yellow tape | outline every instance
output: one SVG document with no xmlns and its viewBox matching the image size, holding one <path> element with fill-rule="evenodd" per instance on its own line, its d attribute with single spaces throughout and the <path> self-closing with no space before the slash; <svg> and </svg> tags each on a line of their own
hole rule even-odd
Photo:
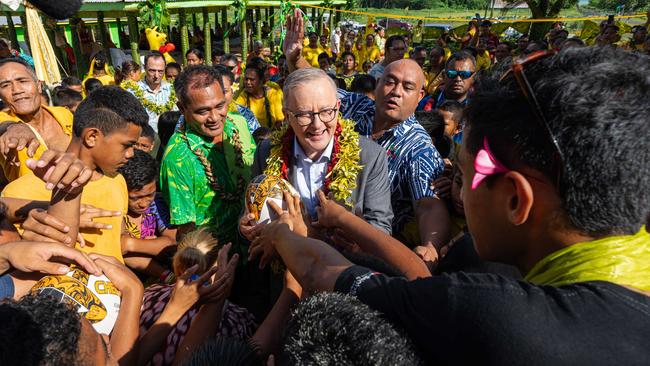
<svg viewBox="0 0 650 366">
<path fill-rule="evenodd" d="M 437 18 L 413 16 L 395 14 L 381 13 L 370 13 L 357 11 L 329 8 L 310 4 L 306 4 L 298 2 L 294 2 L 295 5 L 314 8 L 322 10 L 326 10 L 344 13 L 376 17 L 383 17 L 395 19 L 409 19 L 418 20 L 437 21 L 460 22 L 469 22 L 470 18 Z M 608 19 L 608 16 L 594 16 L 592 17 L 560 18 L 532 19 L 523 18 L 519 19 L 509 19 L 505 21 L 494 19 L 483 18 L 496 22 L 527 22 L 536 23 L 541 22 L 545 23 L 550 22 L 570 22 L 590 20 L 604 20 Z M 646 14 L 640 13 L 633 15 L 617 16 L 616 19 L 646 18 Z"/>
</svg>

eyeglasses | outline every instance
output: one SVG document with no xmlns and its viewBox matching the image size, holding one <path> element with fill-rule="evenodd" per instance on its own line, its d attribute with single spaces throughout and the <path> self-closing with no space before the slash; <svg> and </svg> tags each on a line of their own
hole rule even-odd
<svg viewBox="0 0 650 366">
<path fill-rule="evenodd" d="M 473 74 L 474 76 L 474 72 L 468 71 L 448 70 L 447 69 L 446 74 L 447 78 L 451 79 L 455 79 L 458 75 L 459 76 L 464 80 L 470 78 Z"/>
<path fill-rule="evenodd" d="M 510 70 L 503 74 L 500 79 L 500 82 L 505 82 L 512 74 L 519 88 L 535 115 L 535 119 L 544 132 L 546 137 L 551 144 L 554 150 L 554 155 L 556 175 L 556 188 L 559 188 L 564 168 L 564 156 L 559 144 L 553 133 L 543 112 L 532 87 L 525 74 L 525 67 L 542 59 L 553 56 L 555 52 L 551 50 L 541 50 L 532 53 L 525 58 L 514 61 Z"/>
<path fill-rule="evenodd" d="M 318 115 L 319 119 L 322 123 L 327 124 L 335 120 L 339 108 L 333 107 L 331 108 L 327 108 L 317 112 L 295 112 L 289 111 L 289 113 L 293 115 L 297 122 L 299 126 L 304 127 L 309 125 L 315 121 L 315 116 Z"/>
</svg>

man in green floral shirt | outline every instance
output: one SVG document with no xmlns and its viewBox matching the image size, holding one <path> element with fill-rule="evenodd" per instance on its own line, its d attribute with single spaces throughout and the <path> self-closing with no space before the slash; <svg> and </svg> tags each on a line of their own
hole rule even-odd
<svg viewBox="0 0 650 366">
<path fill-rule="evenodd" d="M 255 143 L 247 127 L 246 119 L 238 115 L 227 113 L 228 107 L 224 93 L 221 76 L 211 67 L 201 65 L 187 68 L 175 81 L 176 92 L 185 123 L 171 138 L 165 152 L 160 173 L 160 184 L 163 195 L 170 208 L 170 223 L 179 227 L 179 234 L 182 235 L 204 225 L 209 226 L 222 245 L 229 242 L 237 243 L 237 233 L 238 219 L 244 205 L 244 193 L 250 178 L 255 148 Z"/>
</svg>

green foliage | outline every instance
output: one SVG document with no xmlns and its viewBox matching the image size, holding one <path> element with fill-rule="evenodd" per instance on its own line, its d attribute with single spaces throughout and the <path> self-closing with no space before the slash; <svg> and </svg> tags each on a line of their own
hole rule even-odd
<svg viewBox="0 0 650 366">
<path fill-rule="evenodd" d="M 616 11 L 618 6 L 624 5 L 625 12 L 633 11 L 637 11 L 644 10 L 648 5 L 648 0 L 590 0 L 590 6 L 600 9 L 607 10 Z"/>
<path fill-rule="evenodd" d="M 166 29 L 169 25 L 171 21 L 171 18 L 166 5 L 166 0 L 147 0 L 147 1 L 138 5 L 139 17 L 140 21 L 148 28 L 158 27 L 160 29 Z"/>
</svg>

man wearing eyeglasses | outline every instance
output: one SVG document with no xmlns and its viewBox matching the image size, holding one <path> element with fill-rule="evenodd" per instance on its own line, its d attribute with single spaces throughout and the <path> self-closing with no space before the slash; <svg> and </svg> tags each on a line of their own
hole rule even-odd
<svg viewBox="0 0 650 366">
<path fill-rule="evenodd" d="M 291 73 L 285 82 L 284 89 L 288 93 L 283 102 L 283 109 L 287 117 L 285 121 L 289 124 L 294 136 L 291 142 L 288 170 L 289 181 L 297 190 L 307 211 L 313 220 L 317 221 L 316 208 L 319 204 L 317 192 L 324 189 L 326 176 L 331 162 L 336 158 L 340 158 L 334 150 L 336 130 L 340 123 L 340 103 L 337 97 L 337 89 L 332 79 L 321 69 L 307 68 Z M 360 213 L 365 220 L 386 233 L 391 233 L 393 214 L 391 205 L 387 163 L 384 150 L 367 138 L 359 137 L 359 145 L 362 150 L 359 154 L 361 170 L 357 175 L 356 186 L 351 195 L 354 213 Z M 271 141 L 267 140 L 258 147 L 253 166 L 253 177 L 263 173 L 271 150 Z M 245 217 L 239 224 L 243 235 L 253 239 L 250 233 L 255 224 Z"/>
<path fill-rule="evenodd" d="M 446 63 L 443 88 L 421 102 L 418 110 L 422 109 L 426 111 L 434 110 L 448 100 L 457 101 L 463 105 L 467 105 L 475 79 L 477 66 L 475 58 L 467 52 L 462 51 L 453 54 Z"/>
<path fill-rule="evenodd" d="M 375 64 L 369 72 L 369 76 L 370 75 L 378 79 L 383 75 L 385 68 L 391 63 L 403 59 L 408 50 L 406 43 L 403 37 L 398 35 L 395 35 L 388 38 L 385 44 L 385 56 L 383 60 L 379 63 Z"/>
<path fill-rule="evenodd" d="M 436 196 L 427 182 L 437 178 L 444 169 L 444 162 L 435 148 L 430 137 L 413 115 L 417 105 L 424 95 L 423 89 L 425 78 L 421 68 L 415 61 L 406 59 L 388 63 L 379 80 L 375 92 L 376 100 L 374 101 L 363 95 L 338 89 L 338 94 L 341 101 L 341 113 L 343 117 L 352 119 L 356 124 L 356 129 L 360 134 L 371 138 L 387 151 L 388 169 L 391 194 L 391 204 L 395 216 L 392 227 L 393 234 L 412 247 L 416 247 L 424 260 L 428 262 L 435 262 L 437 258 L 437 251 L 449 238 L 449 220 L 446 208 L 440 199 Z M 288 32 L 283 47 L 290 70 L 309 67 L 308 63 L 300 57 L 300 50 L 304 36 L 302 15 L 296 12 L 287 25 Z M 387 40 L 387 47 L 403 56 L 406 43 L 395 38 Z"/>
</svg>

